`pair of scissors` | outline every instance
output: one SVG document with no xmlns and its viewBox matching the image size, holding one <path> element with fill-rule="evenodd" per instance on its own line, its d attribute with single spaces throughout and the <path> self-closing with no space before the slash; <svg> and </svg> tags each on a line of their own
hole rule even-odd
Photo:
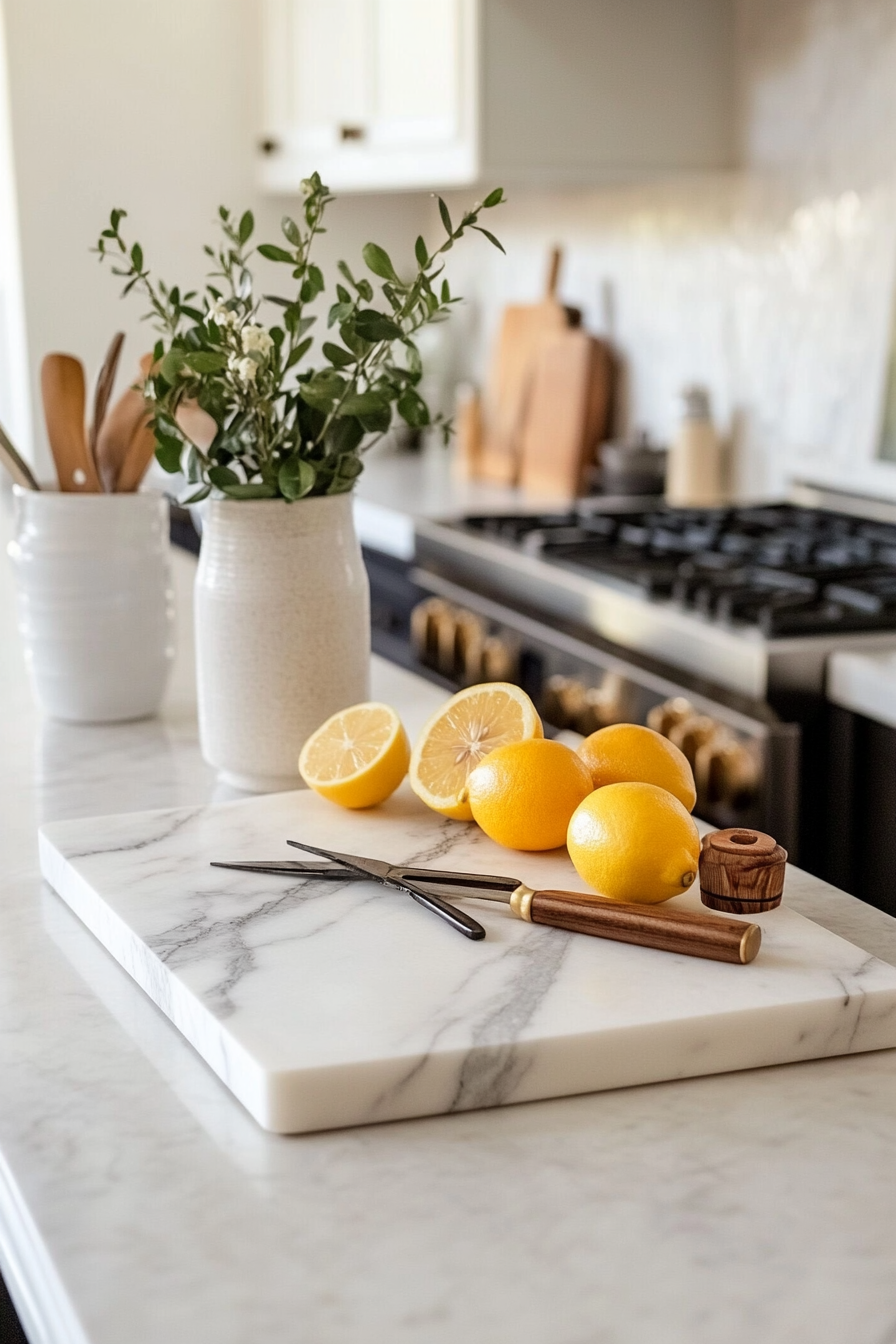
<svg viewBox="0 0 896 1344">
<path fill-rule="evenodd" d="M 659 909 L 654 905 L 624 904 L 581 892 L 533 889 L 515 877 L 392 865 L 380 860 L 338 852 L 291 840 L 287 844 L 328 861 L 218 861 L 210 866 L 267 874 L 313 879 L 350 880 L 363 877 L 402 891 L 470 939 L 481 940 L 487 935 L 483 926 L 444 899 L 444 894 L 507 903 L 516 918 L 580 933 L 709 959 L 745 964 L 754 959 L 760 947 L 761 929 L 753 923 L 683 910 Z"/>
</svg>

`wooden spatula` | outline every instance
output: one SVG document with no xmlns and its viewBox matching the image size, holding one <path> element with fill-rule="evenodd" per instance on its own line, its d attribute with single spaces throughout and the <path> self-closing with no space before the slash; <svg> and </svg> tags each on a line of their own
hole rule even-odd
<svg viewBox="0 0 896 1344">
<path fill-rule="evenodd" d="M 550 257 L 545 298 L 537 304 L 507 306 L 504 312 L 486 388 L 483 410 L 483 432 L 477 470 L 481 478 L 503 484 L 514 484 L 518 479 L 521 456 L 520 437 L 531 380 L 534 356 L 544 338 L 567 329 L 574 318 L 574 310 L 567 310 L 556 298 L 562 254 L 560 248 L 553 248 Z"/>
<path fill-rule="evenodd" d="M 532 380 L 521 433 L 521 465 L 519 483 L 527 492 L 566 501 L 584 492 L 587 470 L 594 461 L 598 444 L 606 434 L 611 395 L 611 357 L 608 345 L 580 329 L 558 332 L 544 338 L 533 360 Z"/>
<path fill-rule="evenodd" d="M 132 440 L 138 429 L 150 416 L 145 400 L 141 392 L 132 387 L 127 389 L 113 405 L 104 419 L 97 437 L 97 458 L 105 489 L 110 492 L 119 491 L 121 472 Z"/>
<path fill-rule="evenodd" d="M 48 436 L 62 492 L 99 493 L 102 487 L 85 431 L 86 386 L 83 366 L 79 360 L 67 354 L 53 353 L 44 357 L 41 372 L 42 393 Z"/>
<path fill-rule="evenodd" d="M 144 416 L 137 425 L 127 446 L 116 486 L 117 493 L 137 491 L 153 456 L 156 445 L 155 435 L 148 422 L 153 416 L 144 403 Z"/>
</svg>

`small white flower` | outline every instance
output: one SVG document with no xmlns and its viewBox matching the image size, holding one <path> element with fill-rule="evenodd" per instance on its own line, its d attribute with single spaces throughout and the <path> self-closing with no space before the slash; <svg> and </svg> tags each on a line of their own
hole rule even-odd
<svg viewBox="0 0 896 1344">
<path fill-rule="evenodd" d="M 209 319 L 214 321 L 217 325 L 222 327 L 233 326 L 237 323 L 238 319 L 237 314 L 225 306 L 224 301 L 218 300 L 209 308 L 207 315 Z"/>
<path fill-rule="evenodd" d="M 255 382 L 258 371 L 258 363 L 250 357 L 238 358 L 231 356 L 229 366 L 238 380 L 247 386 Z"/>
<path fill-rule="evenodd" d="M 273 341 L 267 330 L 259 325 L 249 323 L 243 326 L 241 333 L 241 340 L 242 348 L 245 353 L 258 352 L 266 359 L 269 355 L 273 347 Z"/>
</svg>

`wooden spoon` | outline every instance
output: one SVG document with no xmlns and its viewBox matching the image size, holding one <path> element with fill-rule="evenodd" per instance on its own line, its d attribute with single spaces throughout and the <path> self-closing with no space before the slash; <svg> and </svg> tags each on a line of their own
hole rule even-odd
<svg viewBox="0 0 896 1344">
<path fill-rule="evenodd" d="M 39 490 L 40 486 L 28 465 L 15 448 L 2 426 L 0 426 L 0 462 L 5 467 L 15 483 L 24 489 Z"/>
<path fill-rule="evenodd" d="M 124 340 L 124 333 L 118 332 L 113 337 L 98 376 L 94 396 L 93 416 L 89 440 L 91 450 L 97 463 L 98 470 L 104 486 L 107 491 L 114 489 L 114 484 L 109 483 L 109 473 L 107 466 L 99 455 L 98 438 L 106 413 L 113 388 L 119 359 Z"/>
<path fill-rule="evenodd" d="M 102 487 L 85 432 L 86 387 L 83 365 L 75 357 L 53 352 L 44 357 L 41 372 L 42 395 L 48 435 L 62 492 L 101 493 Z"/>
</svg>

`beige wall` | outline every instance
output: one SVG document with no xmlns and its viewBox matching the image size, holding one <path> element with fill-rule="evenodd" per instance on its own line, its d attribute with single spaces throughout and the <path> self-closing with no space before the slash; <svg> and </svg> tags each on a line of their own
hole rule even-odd
<svg viewBox="0 0 896 1344">
<path fill-rule="evenodd" d="M 8 43 L 13 139 L 18 186 L 29 365 L 35 398 L 40 357 L 53 348 L 79 354 L 92 378 L 113 332 L 121 327 L 128 335 L 120 382 L 128 378 L 152 336 L 138 316 L 144 310 L 137 299 L 118 300 L 118 283 L 89 252 L 113 205 L 129 209 L 128 232 L 142 242 L 147 258 L 167 279 L 194 283 L 203 273 L 202 243 L 210 237 L 219 202 L 253 210 L 269 238 L 275 235 L 281 214 L 292 203 L 259 196 L 254 179 L 260 92 L 255 0 L 13 0 L 3 0 Z M 405 198 L 375 196 L 334 206 L 330 233 L 321 242 L 321 256 L 355 255 L 369 236 L 394 249 L 412 245 L 416 218 Z M 39 404 L 35 399 L 33 458 L 44 472 L 49 464 Z"/>
</svg>

